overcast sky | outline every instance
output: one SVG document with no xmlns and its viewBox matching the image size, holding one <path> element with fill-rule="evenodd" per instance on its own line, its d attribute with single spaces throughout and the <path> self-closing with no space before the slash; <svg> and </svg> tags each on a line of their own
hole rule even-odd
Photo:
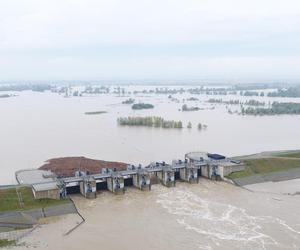
<svg viewBox="0 0 300 250">
<path fill-rule="evenodd" d="M 71 79 L 85 80 L 171 79 L 211 79 L 272 81 L 293 80 L 300 79 L 300 0 L 294 0 L 164 0 L 83 0 L 0 0 L 0 80 L 48 80 Z"/>
</svg>

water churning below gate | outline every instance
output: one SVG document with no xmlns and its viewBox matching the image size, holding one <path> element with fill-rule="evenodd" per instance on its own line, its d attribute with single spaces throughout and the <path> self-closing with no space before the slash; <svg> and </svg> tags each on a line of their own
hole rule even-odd
<svg viewBox="0 0 300 250">
<path fill-rule="evenodd" d="M 71 249 L 96 248 L 100 246 L 104 249 L 156 249 L 161 250 L 170 249 L 174 250 L 191 249 L 299 249 L 300 243 L 300 218 L 296 215 L 300 209 L 300 196 L 295 196 L 276 194 L 253 192 L 222 182 L 214 182 L 201 178 L 199 184 L 177 183 L 176 187 L 170 189 L 160 185 L 153 185 L 151 192 L 144 192 L 130 187 L 124 195 L 117 196 L 107 192 L 101 192 L 95 200 L 87 200 L 79 195 L 73 197 L 81 213 L 87 219 L 85 223 L 65 238 L 62 234 L 78 222 L 75 218 L 68 216 L 62 220 L 42 227 L 24 240 L 28 246 L 34 246 L 40 249 Z"/>
<path fill-rule="evenodd" d="M 217 247 L 223 248 L 227 245 L 233 249 L 237 246 L 245 248 L 260 249 L 275 247 L 281 245 L 280 240 L 278 241 L 267 232 L 268 228 L 273 228 L 282 231 L 283 238 L 288 234 L 293 237 L 299 237 L 300 232 L 287 225 L 285 221 L 272 216 L 253 216 L 249 214 L 246 209 L 237 207 L 232 205 L 204 199 L 192 192 L 186 188 L 177 190 L 175 189 L 163 194 L 159 194 L 157 202 L 163 206 L 169 213 L 175 215 L 177 222 L 187 230 L 193 231 L 204 237 L 208 245 L 200 246 L 214 249 Z"/>
</svg>

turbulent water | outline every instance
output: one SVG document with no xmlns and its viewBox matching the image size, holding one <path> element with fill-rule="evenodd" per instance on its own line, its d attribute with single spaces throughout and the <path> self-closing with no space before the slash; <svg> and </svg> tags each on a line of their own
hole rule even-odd
<svg viewBox="0 0 300 250">
<path fill-rule="evenodd" d="M 175 158 L 182 158 L 186 152 L 202 150 L 230 155 L 249 154 L 266 150 L 291 149 L 300 148 L 300 116 L 285 115 L 281 116 L 253 117 L 228 114 L 224 105 L 217 105 L 212 111 L 212 105 L 205 102 L 208 98 L 220 98 L 220 96 L 196 96 L 201 100 L 187 103 L 191 106 L 198 106 L 205 109 L 194 112 L 182 112 L 177 110 L 183 105 L 182 99 L 190 96 L 173 95 L 181 100 L 179 104 L 170 101 L 166 95 L 143 95 L 133 96 L 138 101 L 155 104 L 155 109 L 133 111 L 130 106 L 120 103 L 129 97 L 112 95 L 76 98 L 67 98 L 51 93 L 34 93 L 26 90 L 15 97 L 0 100 L 1 127 L 0 132 L 0 184 L 14 183 L 14 171 L 25 168 L 36 168 L 49 158 L 67 156 L 83 156 L 106 160 L 111 160 L 146 164 L 152 161 L 170 161 Z M 289 195 L 300 191 L 299 181 L 257 184 L 250 187 L 254 192 L 221 182 L 214 182 L 202 179 L 199 184 L 191 185 L 179 182 L 174 189 L 155 184 L 150 192 L 142 192 L 130 187 L 123 196 L 116 196 L 108 192 L 99 193 L 97 200 L 87 200 L 79 195 L 74 197 L 76 203 L 86 222 L 69 235 L 64 237 L 65 233 L 80 222 L 78 215 L 69 215 L 58 221 L 39 227 L 31 234 L 23 239 L 18 249 L 26 248 L 45 249 L 156 249 L 160 250 L 203 249 L 300 249 L 300 195 Z M 184 125 L 191 121 L 193 125 L 192 129 L 166 129 L 135 127 L 118 127 L 116 120 L 118 116 L 145 116 L 147 115 L 161 116 L 167 119 L 182 120 Z M 257 97 L 261 101 L 298 101 L 293 99 Z M 103 110 L 109 113 L 99 115 L 84 115 L 85 112 Z M 197 126 L 199 122 L 208 125 L 208 130 L 198 131 Z M 227 96 L 222 99 L 254 99 L 237 96 Z M 291 186 L 295 191 L 289 192 Z"/>
<path fill-rule="evenodd" d="M 151 95 L 147 94 L 131 95 L 138 102 L 144 102 L 154 104 L 156 108 L 149 110 L 132 110 L 130 105 L 120 104 L 130 96 L 118 96 L 114 94 L 85 97 L 75 97 L 65 98 L 58 94 L 46 92 L 42 93 L 26 91 L 18 93 L 18 97 L 4 98 L 0 100 L 0 114 L 1 118 L 0 129 L 0 184 L 10 184 L 15 182 L 14 172 L 20 169 L 29 168 L 37 168 L 46 160 L 54 157 L 73 156 L 84 156 L 98 159 L 147 164 L 152 161 L 169 161 L 183 157 L 186 152 L 202 150 L 230 155 L 250 154 L 266 150 L 291 149 L 300 149 L 300 116 L 289 115 L 258 117 L 232 115 L 228 114 L 224 105 L 214 105 L 204 102 L 210 98 L 235 99 L 243 100 L 254 99 L 267 102 L 272 101 L 299 101 L 298 99 L 261 97 L 219 96 L 194 95 L 200 101 L 184 101 L 189 106 L 198 106 L 205 109 L 193 112 L 185 112 L 177 111 L 184 105 L 183 100 L 192 96 L 187 94 L 172 96 L 179 99 L 180 103 L 172 102 L 167 95 Z M 182 120 L 184 127 L 190 120 L 194 126 L 191 130 L 185 128 L 181 130 L 138 127 L 121 127 L 117 125 L 117 118 L 121 116 L 145 116 L 147 115 L 161 116 L 169 120 Z M 208 125 L 207 131 L 198 131 L 197 126 L 199 122 Z M 83 113 L 91 111 L 105 111 L 109 113 L 96 115 L 87 115 Z M 153 89 L 156 87 L 138 86 L 131 86 L 129 90 L 144 89 Z M 214 110 L 210 109 L 215 106 Z"/>
<path fill-rule="evenodd" d="M 287 195 L 252 192 L 221 182 L 212 182 L 208 180 L 201 179 L 199 184 L 178 183 L 175 188 L 168 188 L 155 184 L 150 192 L 142 192 L 133 188 L 129 188 L 124 196 L 116 196 L 108 192 L 101 193 L 96 200 L 87 200 L 79 196 L 74 197 L 80 211 L 87 221 L 67 237 L 62 235 L 76 224 L 79 218 L 68 217 L 58 222 L 43 226 L 24 239 L 23 243 L 25 247 L 35 247 L 39 249 L 126 249 L 156 249 L 160 250 L 173 249 L 284 249 L 300 249 L 300 219 L 297 215 L 300 210 L 300 196 L 291 196 Z"/>
</svg>

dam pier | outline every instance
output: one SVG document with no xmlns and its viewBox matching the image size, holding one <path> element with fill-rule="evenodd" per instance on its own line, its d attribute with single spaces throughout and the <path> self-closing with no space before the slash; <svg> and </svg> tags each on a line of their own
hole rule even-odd
<svg viewBox="0 0 300 250">
<path fill-rule="evenodd" d="M 193 152 L 185 154 L 184 160 L 173 160 L 171 164 L 163 162 L 153 162 L 146 166 L 140 166 L 128 165 L 126 170 L 117 171 L 116 169 L 106 168 L 102 168 L 101 173 L 95 174 L 89 174 L 89 172 L 80 170 L 76 171 L 75 176 L 64 178 L 60 178 L 50 171 L 33 169 L 16 171 L 16 179 L 20 185 L 24 185 L 31 186 L 35 199 L 45 198 L 58 199 L 65 197 L 70 194 L 80 193 L 85 197 L 89 199 L 97 198 L 98 191 L 104 190 L 108 190 L 115 194 L 124 194 L 127 186 L 133 186 L 143 191 L 150 191 L 153 184 L 159 183 L 167 187 L 176 187 L 176 181 L 182 181 L 194 184 L 199 183 L 199 178 L 203 177 L 214 180 L 223 180 L 225 176 L 233 172 L 244 170 L 244 163 L 234 160 L 218 154 L 212 154 L 201 152 Z"/>
</svg>

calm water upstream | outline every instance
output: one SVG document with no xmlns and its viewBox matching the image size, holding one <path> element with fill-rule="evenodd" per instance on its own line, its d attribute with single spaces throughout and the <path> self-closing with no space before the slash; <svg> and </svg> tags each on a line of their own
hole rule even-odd
<svg viewBox="0 0 300 250">
<path fill-rule="evenodd" d="M 28 91 L 18 93 L 18 97 L 0 99 L 0 115 L 1 119 L 0 128 L 0 184 L 10 184 L 15 182 L 14 175 L 15 170 L 27 168 L 37 168 L 46 160 L 54 157 L 71 156 L 83 156 L 106 160 L 122 161 L 130 163 L 141 163 L 146 164 L 152 161 L 170 161 L 175 158 L 182 158 L 186 152 L 202 150 L 221 153 L 227 155 L 235 155 L 248 154 L 266 150 L 291 149 L 300 149 L 300 116 L 285 115 L 281 116 L 252 117 L 248 116 L 231 115 L 226 112 L 225 105 L 217 105 L 214 110 L 208 109 L 212 106 L 204 101 L 215 96 L 195 96 L 201 101 L 185 102 L 190 106 L 204 107 L 206 109 L 194 112 L 182 112 L 178 111 L 184 103 L 175 103 L 169 100 L 167 95 L 143 95 L 133 96 L 136 100 L 154 104 L 156 108 L 149 110 L 133 111 L 130 106 L 121 104 L 129 96 L 121 97 L 113 94 L 88 97 L 76 97 L 66 98 L 54 93 L 37 93 Z M 191 130 L 185 129 L 180 130 L 138 127 L 119 127 L 116 121 L 118 116 L 145 116 L 148 115 L 162 116 L 166 119 L 182 120 L 185 126 L 190 120 L 194 126 Z M 94 115 L 85 115 L 83 112 L 105 110 L 108 114 Z M 208 125 L 207 131 L 198 131 L 196 126 L 200 122 Z M 245 97 L 235 96 L 216 96 L 214 98 L 233 99 L 245 99 Z M 284 100 L 280 99 L 257 97 L 255 99 L 267 101 Z M 188 95 L 172 95 L 180 100 L 191 96 Z M 133 89 L 146 87 L 130 87 Z M 296 99 L 285 99 L 291 101 Z M 254 99 L 250 97 L 246 99 Z"/>
</svg>

